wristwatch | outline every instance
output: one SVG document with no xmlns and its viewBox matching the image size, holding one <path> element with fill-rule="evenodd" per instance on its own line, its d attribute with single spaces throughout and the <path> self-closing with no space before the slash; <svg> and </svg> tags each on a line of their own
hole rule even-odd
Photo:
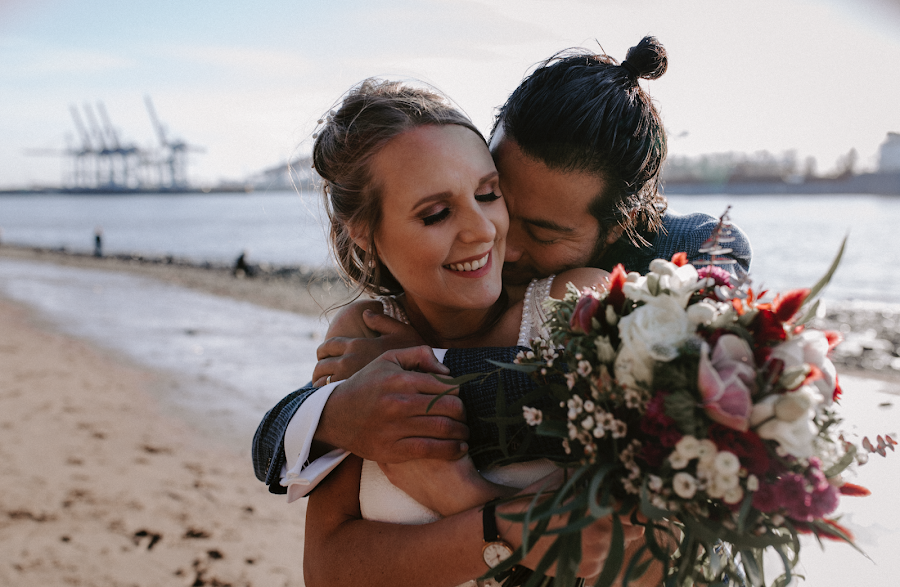
<svg viewBox="0 0 900 587">
<path fill-rule="evenodd" d="M 484 539 L 483 554 L 483 559 L 489 568 L 494 568 L 507 559 L 513 554 L 514 550 L 511 545 L 501 539 L 497 525 L 496 518 L 496 503 L 492 501 L 485 505 L 483 509 L 483 535 Z"/>
</svg>

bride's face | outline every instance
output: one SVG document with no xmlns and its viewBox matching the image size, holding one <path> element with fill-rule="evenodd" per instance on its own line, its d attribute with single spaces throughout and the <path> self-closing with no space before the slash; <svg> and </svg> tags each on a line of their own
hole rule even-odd
<svg viewBox="0 0 900 587">
<path fill-rule="evenodd" d="M 402 286 L 409 301 L 425 312 L 488 308 L 498 299 L 502 288 L 501 278 L 508 221 L 507 210 L 499 189 L 498 174 L 486 145 L 475 132 L 457 125 L 417 127 L 391 140 L 373 159 L 371 170 L 373 178 L 381 187 L 382 220 L 374 235 L 377 255 Z"/>
</svg>

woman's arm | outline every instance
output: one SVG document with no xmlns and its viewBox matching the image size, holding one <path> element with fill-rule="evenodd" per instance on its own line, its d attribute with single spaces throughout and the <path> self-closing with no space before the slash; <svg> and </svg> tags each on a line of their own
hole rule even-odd
<svg viewBox="0 0 900 587">
<path fill-rule="evenodd" d="M 462 458 L 455 460 L 421 459 L 391 464 L 379 463 L 380 467 L 392 484 L 400 488 L 418 502 L 443 516 L 447 517 L 484 504 L 493 499 L 515 495 L 519 489 L 490 482 L 478 473 L 470 456 L 466 454 Z"/>
<path fill-rule="evenodd" d="M 477 507 L 435 522 L 418 526 L 393 524 L 362 520 L 358 500 L 361 459 L 350 456 L 311 496 L 308 506 L 304 558 L 304 574 L 307 587 L 361 584 L 373 587 L 407 585 L 422 587 L 451 587 L 483 575 L 489 569 L 482 558 L 483 534 L 481 507 Z M 611 521 L 605 518 L 582 531 L 582 561 L 578 575 L 588 577 L 598 575 L 609 549 L 611 534 Z M 515 548 L 521 544 L 521 524 L 497 518 L 501 537 Z M 523 512 L 530 501 L 528 494 L 538 486 L 533 486 L 523 491 L 524 498 L 497 505 L 498 514 Z M 552 542 L 552 536 L 538 540 L 523 563 L 533 569 Z M 642 528 L 629 526 L 625 519 L 626 542 L 640 536 Z"/>
</svg>

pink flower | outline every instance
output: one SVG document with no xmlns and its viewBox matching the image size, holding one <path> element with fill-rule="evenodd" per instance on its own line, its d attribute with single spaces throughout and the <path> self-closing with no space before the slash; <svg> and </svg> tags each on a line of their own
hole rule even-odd
<svg viewBox="0 0 900 587">
<path fill-rule="evenodd" d="M 701 267 L 697 270 L 699 279 L 712 278 L 714 282 L 714 286 L 724 286 L 729 287 L 731 286 L 730 275 L 726 270 L 716 266 L 710 265 Z"/>
<path fill-rule="evenodd" d="M 806 481 L 803 476 L 795 473 L 789 473 L 780 478 L 774 487 L 775 497 L 778 505 L 785 510 L 788 516 L 793 519 L 803 521 L 812 521 L 811 513 L 812 497 L 806 488 Z"/>
<path fill-rule="evenodd" d="M 576 305 L 570 320 L 570 326 L 573 330 L 580 331 L 586 334 L 590 333 L 592 329 L 592 320 L 597 314 L 601 306 L 601 302 L 598 297 L 596 292 L 586 288 L 582 293 Z"/>
<path fill-rule="evenodd" d="M 736 335 L 726 334 L 719 338 L 710 359 L 709 346 L 704 342 L 701 351 L 698 374 L 698 386 L 703 399 L 703 406 L 710 419 L 730 428 L 741 431 L 748 431 L 751 406 L 751 395 L 755 386 L 756 374 L 753 361 L 753 353 L 746 341 Z"/>
</svg>

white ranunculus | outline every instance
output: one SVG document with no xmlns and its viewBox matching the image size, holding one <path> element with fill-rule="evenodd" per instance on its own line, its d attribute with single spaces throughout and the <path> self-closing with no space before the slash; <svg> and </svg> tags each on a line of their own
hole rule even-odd
<svg viewBox="0 0 900 587">
<path fill-rule="evenodd" d="M 822 378 L 809 382 L 816 386 L 825 404 L 830 405 L 836 384 L 836 370 L 832 362 L 827 358 L 828 348 L 828 340 L 823 332 L 815 330 L 805 330 L 800 334 L 774 348 L 770 358 L 783 360 L 785 370 L 809 364 L 814 366 L 822 372 Z"/>
<path fill-rule="evenodd" d="M 619 329 L 621 344 L 614 366 L 615 376 L 620 383 L 625 385 L 637 383 L 652 384 L 653 363 L 672 361 L 678 354 L 677 350 L 693 333 L 693 327 L 685 312 L 677 300 L 670 296 L 662 295 L 651 299 L 620 320 Z"/>
<path fill-rule="evenodd" d="M 788 453 L 798 458 L 807 458 L 814 455 L 814 442 L 817 432 L 813 419 L 815 407 L 823 400 L 819 390 L 810 385 L 805 385 L 793 392 L 768 396 L 753 406 L 750 421 L 751 428 L 757 426 L 756 431 L 761 438 L 775 440 Z M 793 407 L 809 406 L 805 414 L 797 415 L 794 410 L 776 410 L 776 404 L 786 401 L 786 396 L 790 398 L 789 394 L 802 394 L 802 401 L 793 402 Z"/>
</svg>

